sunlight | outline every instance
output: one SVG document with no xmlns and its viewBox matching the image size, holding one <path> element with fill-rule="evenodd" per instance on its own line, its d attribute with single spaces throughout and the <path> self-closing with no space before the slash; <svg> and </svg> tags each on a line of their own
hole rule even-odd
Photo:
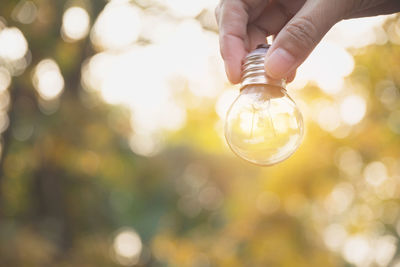
<svg viewBox="0 0 400 267">
<path fill-rule="evenodd" d="M 169 9 L 172 14 L 178 17 L 189 17 L 193 18 L 200 14 L 200 13 L 203 9 L 208 8 L 212 9 L 216 6 L 216 2 L 212 0 L 195 1 L 179 0 L 157 0 L 161 3 L 160 4 L 164 5 Z"/>
<path fill-rule="evenodd" d="M 338 23 L 332 28 L 298 70 L 296 78 L 292 83 L 288 85 L 288 89 L 302 89 L 309 81 L 313 81 L 320 87 L 322 91 L 328 94 L 338 94 L 343 88 L 343 79 L 353 71 L 354 67 L 354 61 L 352 55 L 345 49 L 352 48 L 359 48 L 374 44 L 384 44 L 388 38 L 382 26 L 390 15 L 373 17 L 344 20 Z"/>
<path fill-rule="evenodd" d="M 327 42 L 323 42 L 311 53 L 309 60 L 313 66 L 309 66 L 305 65 L 302 70 L 310 72 L 309 77 L 311 80 L 315 81 L 322 91 L 328 94 L 335 94 L 341 91 L 344 82 L 344 78 L 352 72 L 354 68 L 354 61 L 352 56 L 343 48 L 333 43 Z M 324 66 L 321 70 L 320 66 Z"/>
<path fill-rule="evenodd" d="M 310 115 L 314 121 L 318 124 L 321 129 L 332 134 L 342 125 L 340 116 L 338 108 L 336 104 L 323 98 L 318 98 L 311 103 L 308 107 L 310 110 Z"/>
<path fill-rule="evenodd" d="M 335 159 L 336 157 L 336 163 L 339 169 L 343 172 L 350 176 L 356 176 L 360 174 L 363 166 L 363 161 L 361 156 L 359 152 L 356 150 L 350 148 L 344 147 L 346 148 L 340 148 L 336 154 Z"/>
<path fill-rule="evenodd" d="M 151 136 L 148 134 L 133 134 L 130 139 L 129 142 L 130 147 L 133 152 L 138 155 L 147 157 L 151 157 L 157 154 L 161 149 L 161 141 L 157 137 Z"/>
<path fill-rule="evenodd" d="M 365 236 L 361 235 L 353 235 L 355 236 L 348 237 L 345 242 L 342 252 L 343 257 L 349 262 L 354 264 L 357 266 L 367 266 L 367 263 L 371 261 L 370 257 L 372 256 L 371 253 L 371 245 L 369 241 Z"/>
<path fill-rule="evenodd" d="M 11 83 L 11 76 L 9 72 L 6 68 L 0 66 L 0 93 L 2 93 L 8 89 Z"/>
<path fill-rule="evenodd" d="M 376 241 L 374 253 L 375 255 L 375 262 L 380 266 L 388 266 L 388 265 L 396 253 L 398 241 L 396 237 L 390 235 L 386 235 L 386 236 L 379 237 L 377 241 Z"/>
<path fill-rule="evenodd" d="M 317 120 L 318 124 L 321 128 L 322 129 L 328 132 L 332 132 L 334 131 L 340 126 L 341 122 L 339 114 L 337 108 L 333 105 L 329 105 L 331 106 L 323 106 L 319 112 L 317 112 Z"/>
<path fill-rule="evenodd" d="M 315 49 L 304 63 L 300 66 L 295 79 L 288 87 L 290 89 L 301 89 L 310 81 L 315 82 L 320 88 L 324 92 L 328 94 L 336 94 L 341 91 L 344 83 L 344 78 L 352 72 L 354 68 L 354 61 L 352 56 L 342 47 L 332 42 L 323 40 Z"/>
<path fill-rule="evenodd" d="M 135 265 L 139 262 L 139 258 L 142 251 L 142 242 L 140 237 L 137 232 L 132 229 L 126 229 L 121 231 L 114 237 L 113 247 L 115 254 L 116 260 L 121 264 L 127 266 Z"/>
<path fill-rule="evenodd" d="M 113 1 L 108 3 L 97 19 L 93 27 L 91 35 L 91 39 L 94 45 L 100 49 L 104 50 L 109 49 L 120 49 L 135 42 L 138 38 L 141 30 L 141 20 L 140 15 L 141 11 L 135 5 L 125 1 Z"/>
<path fill-rule="evenodd" d="M 344 48 L 359 48 L 367 46 L 373 44 L 384 44 L 387 40 L 386 35 L 382 27 L 389 16 L 385 15 L 386 16 L 380 16 L 361 18 L 347 20 L 343 20 L 335 25 L 328 33 L 324 39 L 328 40 L 337 44 Z"/>
<path fill-rule="evenodd" d="M 325 202 L 325 205 L 328 211 L 331 212 L 338 214 L 344 212 L 351 204 L 353 200 L 354 196 L 354 189 L 351 183 L 340 183 L 333 188 L 332 192 L 328 196 Z"/>
<path fill-rule="evenodd" d="M 346 240 L 347 234 L 346 230 L 342 225 L 338 224 L 330 224 L 324 229 L 323 234 L 323 238 L 326 246 L 330 249 L 336 251 L 340 250 L 343 245 L 345 240 Z"/>
<path fill-rule="evenodd" d="M 229 109 L 229 108 L 236 98 L 237 98 L 239 94 L 239 90 L 237 87 L 236 89 L 228 90 L 225 91 L 219 96 L 217 101 L 215 105 L 215 109 L 220 119 L 225 120 L 225 118 Z"/>
<path fill-rule="evenodd" d="M 69 41 L 75 41 L 83 39 L 87 35 L 89 31 L 90 18 L 88 12 L 84 8 L 80 7 L 70 7 L 65 11 L 63 16 L 62 31 L 63 36 L 64 40 Z"/>
<path fill-rule="evenodd" d="M 16 61 L 24 57 L 28 50 L 28 44 L 24 36 L 20 30 L 14 27 L 10 28 L 6 28 L 0 31 L 0 57 L 7 61 Z"/>
<path fill-rule="evenodd" d="M 349 96 L 348 96 L 341 102 L 340 107 L 340 115 L 344 123 L 348 124 L 349 125 L 354 125 L 359 123 L 364 117 L 366 113 L 367 109 L 367 107 L 366 100 L 362 97 L 358 95 L 351 95 Z"/>
<path fill-rule="evenodd" d="M 62 92 L 64 88 L 64 80 L 59 68 L 57 64 L 54 60 L 50 59 L 45 59 L 38 63 L 38 64 L 35 68 L 33 79 L 33 83 L 35 87 L 41 98 L 45 100 L 51 100 L 57 98 Z"/>
<path fill-rule="evenodd" d="M 364 170 L 364 177 L 367 183 L 375 187 L 381 185 L 384 181 L 388 179 L 388 175 L 386 166 L 381 162 L 377 161 L 376 162 L 372 162 L 367 165 Z"/>
</svg>

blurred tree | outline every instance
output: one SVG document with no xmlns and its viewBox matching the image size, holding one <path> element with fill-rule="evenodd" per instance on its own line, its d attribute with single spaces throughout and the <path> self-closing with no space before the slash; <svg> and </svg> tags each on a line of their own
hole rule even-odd
<svg viewBox="0 0 400 267">
<path fill-rule="evenodd" d="M 364 95 L 368 102 L 368 116 L 359 124 L 351 127 L 347 134 L 340 138 L 321 129 L 319 124 L 311 122 L 307 125 L 308 134 L 301 148 L 293 157 L 277 166 L 266 169 L 250 166 L 229 154 L 222 153 L 224 144 L 214 127 L 219 122 L 212 105 L 192 108 L 187 111 L 187 124 L 179 131 L 165 136 L 168 144 L 160 154 L 148 158 L 135 155 L 129 145 L 131 113 L 125 107 L 106 105 L 98 95 L 81 88 L 81 66 L 95 52 L 88 37 L 76 42 L 67 42 L 59 35 L 65 7 L 76 4 L 83 5 L 94 21 L 106 3 L 102 1 L 21 1 L 3 0 L 0 15 L 9 27 L 16 26 L 22 31 L 29 44 L 29 52 L 25 57 L 30 64 L 23 73 L 13 78 L 8 109 L 9 125 L 3 134 L 0 172 L 0 266 L 114 266 L 125 265 L 152 266 L 343 266 L 387 266 L 395 263 L 398 253 L 399 182 L 394 179 L 400 177 L 398 144 L 400 131 L 399 109 L 400 49 L 394 38 L 393 27 L 399 27 L 397 18 L 390 19 L 385 26 L 390 42 L 355 51 L 356 69 L 346 82 L 352 85 L 348 92 Z M 44 58 L 53 58 L 59 66 L 65 82 L 64 94 L 54 100 L 43 99 L 32 84 L 35 68 Z M 299 95 L 308 103 L 323 100 L 336 101 L 335 96 L 327 96 L 313 85 L 307 85 Z M 33 2 L 37 9 L 37 19 L 25 24 L 15 18 L 15 8 Z M 378 185 L 374 175 L 369 181 L 368 170 L 382 170 L 381 160 L 387 168 L 387 180 Z M 139 246 L 133 230 L 139 234 L 143 246 Z M 136 6 L 152 9 L 139 0 Z M 380 247 L 385 247 L 379 255 L 372 252 Z M 196 18 L 203 21 L 207 13 L 202 13 Z M 144 46 L 149 45 L 149 40 L 139 40 Z M 376 247 L 369 241 L 363 235 L 376 241 Z M 346 236 L 339 240 L 345 228 Z M 140 258 L 134 253 L 140 248 Z M 362 250 L 366 246 L 372 250 Z"/>
</svg>

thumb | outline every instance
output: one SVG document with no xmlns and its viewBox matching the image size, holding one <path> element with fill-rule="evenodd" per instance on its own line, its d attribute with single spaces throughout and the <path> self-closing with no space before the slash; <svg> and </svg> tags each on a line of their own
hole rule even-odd
<svg viewBox="0 0 400 267">
<path fill-rule="evenodd" d="M 267 75 L 277 79 L 287 78 L 288 75 L 296 70 L 299 65 L 303 62 L 331 27 L 341 18 L 342 14 L 345 10 L 344 7 L 340 7 L 341 3 L 348 0 L 330 1 L 332 0 L 318 0 L 314 1 L 306 1 L 304 5 L 298 12 L 284 27 L 279 33 L 273 43 L 266 56 L 265 65 Z M 344 2 L 341 6 L 345 6 Z"/>
</svg>

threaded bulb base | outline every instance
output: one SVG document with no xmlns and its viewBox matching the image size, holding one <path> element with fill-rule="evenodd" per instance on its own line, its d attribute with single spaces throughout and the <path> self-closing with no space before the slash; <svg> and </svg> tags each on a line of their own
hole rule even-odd
<svg viewBox="0 0 400 267">
<path fill-rule="evenodd" d="M 241 90 L 250 85 L 267 85 L 280 87 L 285 89 L 286 84 L 285 80 L 274 79 L 266 75 L 265 68 L 265 56 L 270 46 L 266 44 L 260 45 L 254 50 L 247 55 L 242 66 Z"/>
</svg>

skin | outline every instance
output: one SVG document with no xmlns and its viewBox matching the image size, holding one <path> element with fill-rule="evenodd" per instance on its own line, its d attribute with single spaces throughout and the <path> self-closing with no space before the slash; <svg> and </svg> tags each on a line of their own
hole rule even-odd
<svg viewBox="0 0 400 267">
<path fill-rule="evenodd" d="M 225 67 L 228 78 L 234 84 L 240 82 L 241 66 L 244 57 L 259 44 L 265 43 L 265 38 L 272 35 L 276 37 L 266 56 L 265 65 L 266 71 L 269 76 L 278 79 L 286 78 L 289 82 L 293 80 L 297 69 L 304 61 L 332 26 L 343 19 L 389 14 L 400 11 L 400 0 L 222 0 L 216 9 L 216 16 L 220 31 L 219 32 L 221 54 L 225 63 Z"/>
</svg>

